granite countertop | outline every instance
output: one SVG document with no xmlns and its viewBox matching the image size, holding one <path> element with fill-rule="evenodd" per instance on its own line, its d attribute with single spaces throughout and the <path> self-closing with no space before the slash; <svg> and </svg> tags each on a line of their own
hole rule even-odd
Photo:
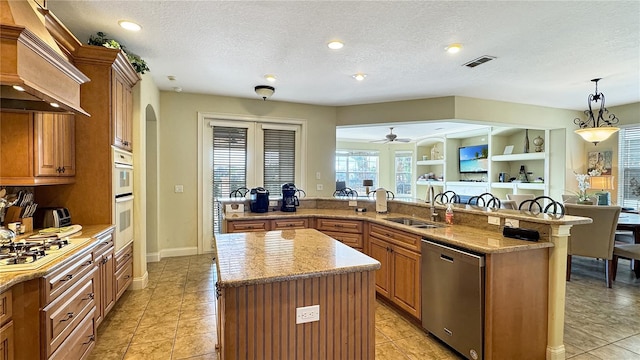
<svg viewBox="0 0 640 360">
<path fill-rule="evenodd" d="M 337 274 L 376 270 L 380 268 L 380 262 L 351 248 L 314 229 L 296 229 L 276 231 L 247 233 L 222 234 L 215 237 L 219 278 L 218 282 L 221 287 L 233 287 Z"/>
<path fill-rule="evenodd" d="M 102 233 L 114 228 L 114 225 L 108 225 L 91 225 L 83 226 L 81 231 L 70 236 L 70 238 L 93 238 L 93 241 L 88 240 L 75 248 L 58 256 L 58 257 L 36 269 L 19 271 L 10 271 L 0 272 L 0 292 L 7 290 L 15 284 L 44 276 L 60 267 L 69 259 L 76 255 L 94 247 L 99 242 L 95 238 Z M 34 234 L 34 233 L 21 235 L 16 240 L 20 240 Z"/>
<path fill-rule="evenodd" d="M 434 240 L 438 240 L 452 245 L 456 245 L 470 250 L 486 254 L 495 253 L 502 253 L 552 247 L 553 243 L 546 241 L 532 242 L 504 237 L 500 231 L 492 231 L 480 229 L 476 227 L 459 224 L 449 225 L 438 223 L 441 227 L 429 229 L 422 229 L 396 223 L 386 220 L 387 218 L 402 217 L 407 217 L 425 221 L 425 219 L 417 218 L 407 215 L 395 213 L 385 214 L 378 214 L 374 212 L 357 212 L 348 210 L 326 209 L 297 209 L 297 212 L 285 212 L 249 213 L 251 212 L 225 214 L 225 220 L 231 221 L 236 220 L 259 220 L 280 219 L 288 217 L 318 217 L 357 220 L 364 220 L 420 235 Z M 566 216 L 561 219 L 555 219 L 549 215 L 531 215 L 523 214 L 518 211 L 505 211 L 501 212 L 483 212 L 487 215 L 512 218 L 531 221 L 545 225 L 556 224 L 579 224 L 590 223 L 592 219 L 572 216 Z M 468 206 L 462 205 L 455 211 L 478 213 L 478 210 L 472 209 Z"/>
</svg>

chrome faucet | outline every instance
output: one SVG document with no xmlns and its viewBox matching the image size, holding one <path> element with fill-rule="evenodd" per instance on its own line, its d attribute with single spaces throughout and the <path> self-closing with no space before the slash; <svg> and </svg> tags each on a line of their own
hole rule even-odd
<svg viewBox="0 0 640 360">
<path fill-rule="evenodd" d="M 438 215 L 435 209 L 435 190 L 433 186 L 429 185 L 428 187 L 427 194 L 427 198 L 429 202 L 431 211 L 431 215 L 430 216 L 432 221 L 437 221 Z"/>
</svg>

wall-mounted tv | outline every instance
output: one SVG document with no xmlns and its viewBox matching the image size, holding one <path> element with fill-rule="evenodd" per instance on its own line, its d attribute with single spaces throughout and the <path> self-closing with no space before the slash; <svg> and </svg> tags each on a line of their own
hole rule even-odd
<svg viewBox="0 0 640 360">
<path fill-rule="evenodd" d="M 487 143 L 482 145 L 478 145 L 462 147 L 459 148 L 459 173 L 488 173 L 488 147 Z"/>
</svg>

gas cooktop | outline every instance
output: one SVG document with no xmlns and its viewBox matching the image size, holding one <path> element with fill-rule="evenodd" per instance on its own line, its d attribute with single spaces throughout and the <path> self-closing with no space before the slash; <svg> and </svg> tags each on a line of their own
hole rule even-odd
<svg viewBox="0 0 640 360">
<path fill-rule="evenodd" d="M 92 238 L 73 238 L 65 237 L 63 238 L 51 237 L 36 239 L 29 238 L 22 241 L 11 242 L 6 244 L 0 245 L 0 272 L 29 270 L 33 270 L 47 264 L 90 240 Z"/>
</svg>

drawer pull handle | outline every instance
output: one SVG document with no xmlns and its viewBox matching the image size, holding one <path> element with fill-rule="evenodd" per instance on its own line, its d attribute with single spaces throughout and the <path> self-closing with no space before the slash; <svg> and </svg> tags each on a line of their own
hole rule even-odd
<svg viewBox="0 0 640 360">
<path fill-rule="evenodd" d="M 89 293 L 86 298 L 81 299 L 84 301 L 86 300 L 90 300 L 94 299 L 95 296 L 94 293 Z"/>
<path fill-rule="evenodd" d="M 94 262 L 92 260 L 89 260 L 87 261 L 80 266 L 84 266 L 82 267 L 90 265 Z"/>
<path fill-rule="evenodd" d="M 64 322 L 69 320 L 73 318 L 74 317 L 74 313 L 73 312 L 69 312 L 68 314 L 67 312 L 67 317 L 63 319 L 62 319 L 58 322 Z"/>
<path fill-rule="evenodd" d="M 67 274 L 65 278 L 58 280 L 61 282 L 65 282 L 72 279 L 73 278 L 73 274 Z"/>
<path fill-rule="evenodd" d="M 127 275 L 123 278 L 126 280 L 127 280 L 132 277 L 129 275 Z"/>
<path fill-rule="evenodd" d="M 110 260 L 108 258 L 102 258 L 104 259 L 100 262 L 103 264 L 105 264 Z"/>
<path fill-rule="evenodd" d="M 334 227 L 341 228 L 344 226 L 341 224 L 335 224 Z"/>
<path fill-rule="evenodd" d="M 95 340 L 95 336 L 93 334 L 89 336 L 88 337 L 88 341 L 81 344 L 84 345 L 85 345 L 89 344 Z"/>
</svg>

